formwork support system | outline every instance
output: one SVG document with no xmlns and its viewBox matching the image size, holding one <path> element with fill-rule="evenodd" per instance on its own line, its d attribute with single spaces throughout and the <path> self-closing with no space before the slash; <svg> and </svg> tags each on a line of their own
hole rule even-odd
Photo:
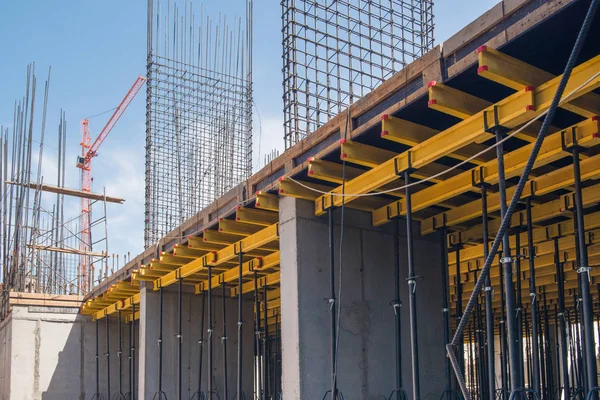
<svg viewBox="0 0 600 400">
<path fill-rule="evenodd" d="M 579 265 L 577 271 L 579 278 L 580 292 L 582 304 L 582 315 L 584 353 L 585 369 L 587 376 L 585 380 L 585 391 L 596 398 L 596 392 L 589 392 L 597 386 L 597 369 L 596 365 L 594 331 L 593 306 L 590 289 L 590 283 L 591 279 L 587 248 L 584 229 L 584 218 L 581 181 L 580 152 L 581 150 L 577 143 L 575 135 L 568 139 L 568 131 L 565 135 L 565 145 L 571 152 L 573 159 L 573 166 L 575 189 L 575 209 L 576 237 L 579 259 Z"/>
<path fill-rule="evenodd" d="M 331 400 L 338 400 L 337 371 L 337 333 L 336 318 L 337 310 L 335 286 L 335 274 L 334 225 L 334 209 L 330 208 L 328 211 L 328 223 L 329 245 L 330 258 L 329 262 L 330 266 L 330 293 L 328 298 L 330 319 L 330 338 L 331 350 L 330 354 L 331 362 L 331 386 L 329 390 Z"/>
<path fill-rule="evenodd" d="M 413 399 L 420 400 L 420 380 L 419 367 L 418 344 L 417 316 L 416 299 L 416 282 L 417 278 L 414 263 L 413 234 L 412 204 L 411 201 L 411 190 L 409 186 L 411 178 L 411 169 L 409 166 L 404 173 L 406 186 L 405 193 L 406 209 L 407 243 L 408 265 L 408 279 L 407 277 L 408 288 L 410 332 L 411 358 L 412 371 Z"/>
<path fill-rule="evenodd" d="M 110 330 L 109 319 L 108 314 L 105 318 L 105 332 L 106 348 L 106 352 L 105 354 L 107 366 L 106 368 L 107 374 L 107 399 L 111 399 L 111 383 L 110 376 L 111 378 L 110 369 Z"/>
<path fill-rule="evenodd" d="M 178 299 L 177 304 L 178 308 L 177 323 L 177 332 L 176 336 L 177 342 L 177 355 L 178 359 L 177 364 L 178 375 L 177 386 L 177 395 L 178 400 L 182 400 L 183 390 L 183 352 L 182 346 L 183 342 L 182 321 L 182 299 L 183 283 L 183 279 L 180 277 L 178 280 L 178 293 L 177 291 Z"/>
<path fill-rule="evenodd" d="M 227 342 L 227 335 L 226 312 L 226 286 L 225 282 L 221 282 L 222 294 L 222 326 L 223 334 L 221 338 L 223 357 L 223 388 L 224 398 L 227 399 L 229 398 L 228 391 L 228 375 Z"/>
<path fill-rule="evenodd" d="M 256 397 L 260 400 L 264 400 L 263 385 L 264 384 L 263 377 L 263 370 L 262 366 L 264 361 L 261 357 L 261 314 L 258 284 L 258 274 L 254 271 L 253 278 L 254 304 L 254 355 L 256 362 L 255 370 L 256 370 L 255 382 L 256 390 Z"/>
<path fill-rule="evenodd" d="M 533 238 L 533 224 L 531 216 L 531 203 L 532 199 L 528 198 L 526 202 L 526 216 L 528 246 L 529 268 L 529 281 L 530 297 L 532 349 L 533 356 L 532 363 L 533 363 L 531 385 L 531 389 L 537 393 L 541 398 L 542 394 L 540 380 L 540 354 L 539 343 L 538 322 L 539 318 L 538 313 L 539 312 L 536 289 L 535 257 L 535 250 Z"/>
<path fill-rule="evenodd" d="M 479 278 L 476 283 L 466 308 L 466 312 L 459 322 L 452 343 L 446 347 L 464 396 L 466 400 L 470 400 L 470 395 L 465 384 L 464 377 L 459 367 L 455 351 L 459 335 L 464 329 L 487 275 L 490 269 L 494 254 L 498 251 L 501 239 L 509 245 L 508 240 L 504 237 L 507 232 L 512 215 L 519 201 L 549 127 L 553 119 L 566 87 L 570 96 L 587 85 L 598 76 L 597 69 L 585 80 L 575 83 L 576 79 L 569 79 L 575 77 L 575 64 L 594 17 L 599 0 L 593 0 L 589 8 L 563 74 L 560 78 L 555 91 L 551 94 L 552 98 L 546 115 L 534 144 L 532 151 L 517 185 L 513 196 L 509 205 L 502 214 L 502 223 L 492 245 L 490 253 L 486 259 Z M 513 375 L 521 376 L 513 373 L 511 376 L 513 396 L 525 389 L 521 387 L 515 387 L 515 383 L 519 384 L 519 379 Z M 516 343 L 511 343 L 512 350 L 511 359 L 515 352 Z M 516 360 L 511 360 L 511 367 L 516 364 Z M 512 371 L 520 371 L 516 365 Z M 512 276 L 508 280 L 512 286 Z M 503 251 L 509 246 L 503 246 Z M 507 312 L 512 308 L 507 306 Z M 501 122 L 494 125 L 502 125 Z M 503 206 L 506 207 L 505 200 Z"/>
<path fill-rule="evenodd" d="M 450 314 L 451 312 L 449 300 L 449 283 L 448 278 L 449 274 L 448 267 L 448 255 L 447 234 L 447 230 L 445 226 L 443 226 L 440 231 L 442 239 L 442 272 L 441 276 L 442 282 L 442 304 L 443 326 L 444 346 L 448 345 L 451 339 L 450 332 Z M 453 397 L 452 380 L 452 372 L 449 357 L 445 357 L 445 389 L 442 396 L 445 400 L 449 400 Z M 399 283 L 399 276 L 396 283 Z"/>
<path fill-rule="evenodd" d="M 494 328 L 493 297 L 491 283 L 491 279 L 489 273 L 485 280 L 485 285 L 484 289 L 485 295 L 485 315 L 486 337 L 487 363 L 488 393 L 489 399 L 495 399 L 496 393 L 495 381 L 496 375 L 495 371 Z M 480 186 L 482 205 L 482 225 L 484 258 L 487 258 L 489 253 L 489 241 L 487 203 L 487 184 L 482 181 Z"/>
<path fill-rule="evenodd" d="M 243 303 L 242 299 L 243 291 L 243 261 L 244 253 L 241 243 L 237 249 L 238 261 L 238 296 L 237 300 L 238 310 L 237 349 L 237 373 L 236 392 L 237 400 L 245 399 L 245 395 L 242 389 L 243 375 L 243 354 L 242 356 L 243 348 Z M 209 278 L 209 287 L 211 282 Z"/>
<path fill-rule="evenodd" d="M 402 360 L 401 309 L 402 304 L 400 298 L 400 225 L 401 221 L 398 217 L 394 222 L 394 243 L 393 247 L 394 251 L 394 300 L 389 304 L 393 307 L 394 317 L 395 367 L 395 388 L 390 396 L 390 399 L 395 398 L 395 400 L 403 400 L 407 399 L 407 394 L 403 387 L 402 368 Z M 447 286 L 444 283 L 444 288 Z M 449 379 L 449 375 L 446 377 Z M 449 340 L 449 332 L 448 337 Z"/>
<path fill-rule="evenodd" d="M 158 354 L 158 389 L 154 396 L 154 399 L 159 400 L 166 400 L 166 395 L 162 389 L 163 367 L 163 326 L 164 290 L 162 286 L 159 289 L 159 321 L 158 344 L 159 349 Z"/>
</svg>

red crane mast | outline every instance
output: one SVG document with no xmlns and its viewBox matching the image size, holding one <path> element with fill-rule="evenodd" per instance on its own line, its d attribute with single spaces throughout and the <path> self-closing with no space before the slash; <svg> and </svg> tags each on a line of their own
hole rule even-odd
<svg viewBox="0 0 600 400">
<path fill-rule="evenodd" d="M 81 132 L 82 136 L 81 147 L 81 156 L 78 156 L 76 166 L 81 169 L 81 190 L 87 192 L 91 192 L 92 178 L 92 168 L 91 161 L 97 154 L 98 149 L 141 88 L 146 80 L 146 78 L 139 76 L 136 80 L 114 112 L 98 136 L 92 144 L 91 139 L 91 135 L 89 127 L 89 122 L 87 118 L 81 121 Z M 79 293 L 84 295 L 89 291 L 92 286 L 89 272 L 92 267 L 92 278 L 93 276 L 93 268 L 90 261 L 91 257 L 88 253 L 92 251 L 90 224 L 90 212 L 91 200 L 82 197 L 81 202 L 81 239 L 79 249 L 81 252 L 78 279 Z"/>
</svg>

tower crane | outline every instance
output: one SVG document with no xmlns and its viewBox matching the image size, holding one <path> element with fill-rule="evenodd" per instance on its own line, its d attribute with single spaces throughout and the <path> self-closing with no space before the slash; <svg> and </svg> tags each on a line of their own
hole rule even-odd
<svg viewBox="0 0 600 400">
<path fill-rule="evenodd" d="M 97 154 L 99 148 L 119 119 L 141 88 L 146 80 L 145 77 L 139 76 L 127 93 L 93 143 L 92 144 L 89 126 L 89 122 L 87 118 L 81 121 L 81 132 L 82 136 L 81 147 L 81 156 L 77 156 L 77 162 L 76 166 L 81 169 L 81 190 L 85 192 L 90 192 L 92 183 L 92 160 Z M 81 198 L 81 238 L 79 247 L 81 251 L 80 262 L 78 276 L 79 293 L 86 294 L 91 289 L 92 285 L 89 272 L 91 266 L 89 253 L 92 251 L 90 219 L 91 203 L 89 198 Z"/>
</svg>

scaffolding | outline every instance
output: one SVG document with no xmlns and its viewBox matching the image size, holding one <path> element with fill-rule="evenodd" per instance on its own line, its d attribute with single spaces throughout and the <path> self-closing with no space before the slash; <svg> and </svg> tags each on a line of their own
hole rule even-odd
<svg viewBox="0 0 600 400">
<path fill-rule="evenodd" d="M 0 127 L 1 146 L 0 153 L 0 176 L 2 180 L 0 187 L 2 229 L 0 233 L 0 262 L 2 266 L 2 280 L 1 319 L 6 315 L 10 291 L 52 294 L 75 294 L 84 295 L 94 286 L 109 275 L 109 262 L 106 202 L 123 203 L 124 199 L 66 188 L 67 118 L 61 109 L 55 144 L 50 143 L 50 149 L 56 149 L 56 154 L 48 154 L 45 148 L 52 139 L 46 130 L 46 118 L 50 84 L 50 70 L 45 84 L 40 117 L 38 99 L 36 95 L 37 80 L 33 63 L 27 69 L 25 93 L 21 100 L 15 102 L 13 124 L 9 127 Z M 86 198 L 89 202 L 89 242 L 86 247 L 80 231 L 82 213 L 71 213 L 73 198 Z M 48 159 L 55 159 L 56 176 L 43 175 L 43 166 L 48 165 Z M 80 257 L 85 257 L 91 269 L 90 274 L 83 274 Z"/>
<path fill-rule="evenodd" d="M 282 0 L 284 141 L 287 150 L 357 100 L 371 91 L 384 81 L 432 48 L 434 42 L 433 31 L 433 0 L 378 0 L 374 1 L 352 0 L 339 1 L 325 0 Z"/>
<path fill-rule="evenodd" d="M 226 17 L 220 15 L 217 23 L 202 13 L 200 26 L 196 28 L 191 2 L 185 2 L 182 10 L 177 3 L 148 0 L 148 49 L 147 72 L 146 163 L 145 248 L 153 245 L 163 236 L 251 175 L 252 166 L 252 137 L 250 51 L 251 38 L 245 32 L 242 18 L 235 19 L 231 29 Z M 246 18 L 247 27 L 251 18 Z"/>
</svg>

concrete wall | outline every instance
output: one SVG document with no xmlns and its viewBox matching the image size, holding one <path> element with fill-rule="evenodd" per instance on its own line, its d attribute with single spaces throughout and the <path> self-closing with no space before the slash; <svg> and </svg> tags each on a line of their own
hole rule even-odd
<svg viewBox="0 0 600 400">
<path fill-rule="evenodd" d="M 0 399 L 4 400 L 9 398 L 10 388 L 11 364 L 11 352 L 12 330 L 12 316 L 9 314 L 5 320 L 0 323 Z"/>
<path fill-rule="evenodd" d="M 150 287 L 144 285 L 141 289 L 140 342 L 139 354 L 140 358 L 139 383 L 139 399 L 152 399 L 158 389 L 158 361 L 159 303 L 160 295 Z M 200 295 L 193 295 L 191 286 L 184 286 L 182 332 L 183 330 L 183 398 L 189 399 L 198 390 L 199 346 L 202 304 Z M 163 302 L 163 390 L 168 399 L 177 399 L 178 376 L 177 329 L 177 305 L 178 301 L 177 284 L 164 289 Z M 214 289 L 213 298 L 214 316 L 213 332 L 214 344 L 213 369 L 214 373 L 213 390 L 223 400 L 224 386 L 222 338 L 222 300 L 220 288 Z M 233 397 L 236 391 L 237 363 L 237 298 L 228 297 L 226 301 L 228 388 L 229 400 Z M 252 371 L 253 349 L 252 298 L 248 295 L 244 304 L 245 321 L 244 330 L 244 377 L 243 384 L 246 398 L 252 398 Z M 207 342 L 208 312 L 206 310 L 203 335 L 205 342 L 203 356 L 202 393 L 206 393 L 208 384 L 208 346 Z"/>
<path fill-rule="evenodd" d="M 13 305 L 11 314 L 0 326 L 0 341 L 2 345 L 0 360 L 0 400 L 31 400 L 90 399 L 96 391 L 96 372 L 95 355 L 96 335 L 95 324 L 89 317 L 78 315 L 78 308 L 25 305 Z M 118 340 L 117 320 L 113 317 L 109 321 L 111 377 L 111 395 L 119 391 L 119 378 L 117 348 Z M 99 346 L 100 356 L 100 392 L 105 399 L 108 395 L 107 380 L 107 366 L 105 334 L 105 320 L 100 320 Z M 123 393 L 128 391 L 128 360 L 126 353 L 122 357 L 123 367 Z M 129 327 L 123 324 L 123 349 L 125 353 L 129 350 Z"/>
<path fill-rule="evenodd" d="M 381 228 L 372 228 L 370 214 L 345 209 L 343 260 L 343 290 L 338 304 L 341 310 L 339 344 L 338 375 L 339 388 L 346 398 L 376 399 L 387 398 L 395 386 L 394 312 L 390 304 L 394 297 L 393 227 L 389 224 Z M 280 199 L 281 278 L 283 391 L 285 399 L 320 399 L 330 387 L 330 350 L 329 305 L 324 299 L 329 298 L 329 258 L 327 217 L 315 218 L 314 203 L 288 197 Z M 441 287 L 441 247 L 439 235 L 428 237 L 415 236 L 414 251 L 416 262 L 416 273 L 423 278 L 417 282 L 417 299 L 421 385 L 421 398 L 439 398 L 444 388 L 444 350 L 440 293 Z M 412 391 L 409 336 L 405 222 L 401 222 L 400 236 L 402 321 L 403 380 L 410 397 Z M 338 209 L 335 213 L 336 227 L 335 231 L 336 291 L 339 284 L 339 263 L 340 213 Z"/>
</svg>

